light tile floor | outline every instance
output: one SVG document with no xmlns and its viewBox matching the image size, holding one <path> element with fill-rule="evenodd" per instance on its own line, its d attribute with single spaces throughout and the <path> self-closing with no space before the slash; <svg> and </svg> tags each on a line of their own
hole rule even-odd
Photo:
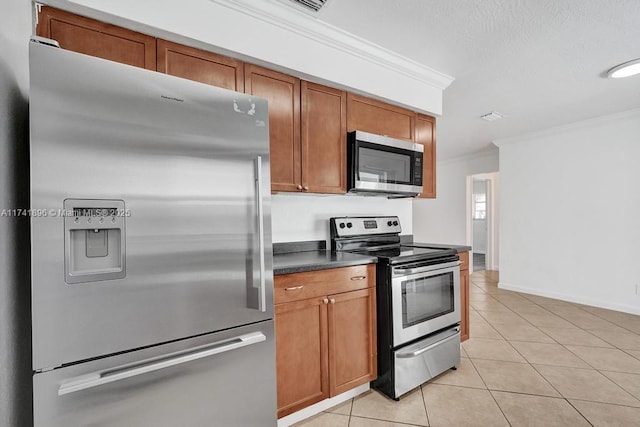
<svg viewBox="0 0 640 427">
<path fill-rule="evenodd" d="M 394 402 L 376 391 L 368 392 L 296 425 L 308 427 L 497 426 L 640 426 L 640 316 L 633 315 L 499 289 L 497 285 L 497 272 L 481 271 L 471 275 L 470 292 L 470 339 L 462 344 L 462 359 L 457 371 L 449 370 Z"/>
</svg>

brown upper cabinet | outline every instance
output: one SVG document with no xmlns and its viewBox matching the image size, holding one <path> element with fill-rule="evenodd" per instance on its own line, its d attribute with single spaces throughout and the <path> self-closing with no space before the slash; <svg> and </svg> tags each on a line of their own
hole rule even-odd
<svg viewBox="0 0 640 427">
<path fill-rule="evenodd" d="M 390 137 L 412 141 L 414 140 L 414 129 L 415 113 L 411 111 L 375 100 L 349 93 L 347 107 L 347 125 L 348 131 L 353 131 L 357 130 Z"/>
<path fill-rule="evenodd" d="M 301 161 L 302 185 L 303 191 L 318 193 L 346 193 L 346 187 L 346 92 L 312 83 L 303 81 L 301 85 L 302 117 L 302 136 Z"/>
<path fill-rule="evenodd" d="M 61 48 L 122 63 L 152 70 L 156 70 L 156 38 L 112 25 L 49 7 L 43 6 L 38 17 L 37 35 L 55 40 L 59 43 Z"/>
<path fill-rule="evenodd" d="M 195 81 L 239 92 L 244 91 L 244 83 L 243 62 L 202 50 L 163 40 L 157 39 L 157 71 Z"/>
<path fill-rule="evenodd" d="M 436 153 L 435 130 L 435 118 L 429 116 L 417 114 L 415 124 L 415 142 L 424 145 L 423 168 L 423 191 L 419 197 L 422 198 L 436 198 Z"/>
<path fill-rule="evenodd" d="M 302 192 L 344 194 L 346 190 L 346 135 L 348 131 L 358 130 L 424 144 L 423 198 L 436 198 L 435 163 L 436 159 L 435 118 L 372 99 L 313 83 L 302 81 L 295 77 L 202 50 L 163 40 L 43 5 L 38 18 L 37 35 L 57 40 L 62 48 L 110 60 L 153 70 L 215 86 L 259 96 L 268 100 L 271 174 L 271 187 L 273 192 Z"/>
<path fill-rule="evenodd" d="M 245 63 L 245 92 L 268 100 L 271 174 L 271 185 L 272 191 L 297 191 L 302 190 L 301 176 L 300 135 L 300 80 L 291 76 Z"/>
</svg>

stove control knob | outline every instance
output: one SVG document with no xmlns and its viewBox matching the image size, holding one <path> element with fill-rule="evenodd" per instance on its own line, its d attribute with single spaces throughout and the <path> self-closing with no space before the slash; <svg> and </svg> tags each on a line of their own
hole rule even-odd
<svg viewBox="0 0 640 427">
<path fill-rule="evenodd" d="M 345 223 L 340 223 L 339 226 L 342 230 L 343 229 L 345 228 Z"/>
<path fill-rule="evenodd" d="M 388 221 L 387 224 L 390 228 L 393 224 L 393 222 L 392 221 Z"/>
<path fill-rule="evenodd" d="M 350 223 L 347 223 L 347 228 L 352 228 L 352 223 L 348 222 Z"/>
<path fill-rule="evenodd" d="M 393 225 L 396 226 L 398 226 L 398 221 L 393 221 Z"/>
</svg>

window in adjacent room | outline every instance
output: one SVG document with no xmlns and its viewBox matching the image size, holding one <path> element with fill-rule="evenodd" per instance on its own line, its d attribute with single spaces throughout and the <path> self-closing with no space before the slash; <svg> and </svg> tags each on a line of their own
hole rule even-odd
<svg viewBox="0 0 640 427">
<path fill-rule="evenodd" d="M 486 194 L 482 193 L 477 193 L 473 195 L 473 219 L 486 219 Z"/>
</svg>

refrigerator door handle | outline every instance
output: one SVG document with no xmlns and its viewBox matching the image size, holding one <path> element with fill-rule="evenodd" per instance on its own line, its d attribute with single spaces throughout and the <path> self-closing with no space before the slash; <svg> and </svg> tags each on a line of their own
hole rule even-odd
<svg viewBox="0 0 640 427">
<path fill-rule="evenodd" d="M 262 156 L 257 156 L 256 163 L 256 195 L 257 203 L 258 229 L 259 273 L 259 302 L 258 309 L 262 312 L 266 312 L 266 287 L 265 278 L 266 274 L 265 267 L 265 250 L 264 223 L 263 200 L 262 161 Z"/>
<path fill-rule="evenodd" d="M 186 353 L 182 352 L 177 355 L 172 355 L 150 362 L 144 362 L 124 367 L 100 371 L 70 379 L 62 383 L 58 390 L 58 395 L 61 396 L 129 378 L 156 371 L 230 351 L 265 341 L 267 337 L 261 332 L 255 332 L 253 333 L 241 335 L 234 338 L 228 339 L 204 346 L 197 350 Z"/>
</svg>

